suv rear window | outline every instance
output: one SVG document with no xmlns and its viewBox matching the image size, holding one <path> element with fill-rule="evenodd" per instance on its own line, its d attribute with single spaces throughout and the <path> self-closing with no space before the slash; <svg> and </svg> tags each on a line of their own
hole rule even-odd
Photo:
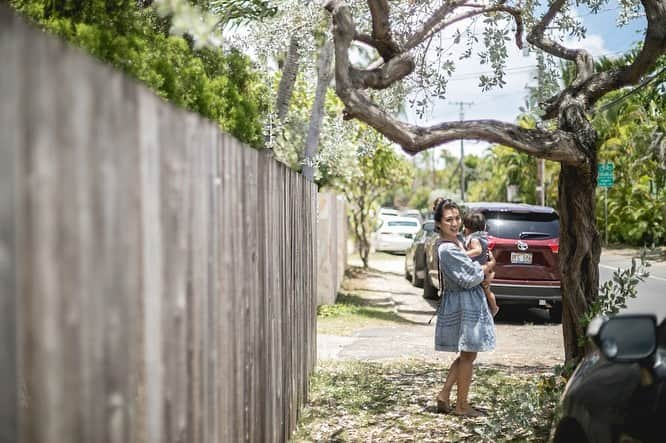
<svg viewBox="0 0 666 443">
<path fill-rule="evenodd" d="M 521 239 L 540 239 L 557 238 L 559 235 L 559 220 L 557 214 L 553 213 L 530 213 L 498 212 L 488 211 L 483 213 L 486 219 L 487 228 L 489 235 L 502 238 Z"/>
</svg>

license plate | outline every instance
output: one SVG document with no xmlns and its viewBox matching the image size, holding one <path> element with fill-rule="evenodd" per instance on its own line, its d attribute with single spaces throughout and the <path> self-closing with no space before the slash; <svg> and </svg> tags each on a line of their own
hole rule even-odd
<svg viewBox="0 0 666 443">
<path fill-rule="evenodd" d="M 514 264 L 531 264 L 532 262 L 532 253 L 518 253 L 512 252 L 511 255 L 511 263 Z"/>
</svg>

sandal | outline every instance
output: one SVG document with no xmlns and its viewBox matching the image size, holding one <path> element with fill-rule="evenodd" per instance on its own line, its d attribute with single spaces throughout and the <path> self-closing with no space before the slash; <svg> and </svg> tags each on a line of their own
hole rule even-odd
<svg viewBox="0 0 666 443">
<path fill-rule="evenodd" d="M 469 418 L 473 418 L 480 417 L 484 415 L 484 413 L 480 411 L 473 408 L 470 408 L 470 409 L 462 411 L 452 410 L 451 412 L 452 414 L 460 417 Z"/>
<path fill-rule="evenodd" d="M 451 405 L 450 405 L 449 401 L 445 401 L 438 399 L 437 398 L 437 403 L 436 412 L 438 413 L 442 413 L 447 414 L 451 413 L 452 409 Z"/>
</svg>

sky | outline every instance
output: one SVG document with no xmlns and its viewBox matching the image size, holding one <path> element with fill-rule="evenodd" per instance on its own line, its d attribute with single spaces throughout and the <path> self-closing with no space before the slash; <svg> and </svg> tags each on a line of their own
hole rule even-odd
<svg viewBox="0 0 666 443">
<path fill-rule="evenodd" d="M 478 73 L 487 72 L 488 68 L 478 63 L 478 59 L 471 58 L 456 63 L 456 69 L 449 82 L 446 100 L 436 103 L 431 115 L 420 121 L 413 112 L 407 111 L 407 118 L 409 122 L 421 125 L 429 125 L 439 122 L 459 119 L 460 109 L 458 102 L 472 103 L 463 107 L 465 119 L 494 119 L 510 122 L 514 122 L 520 112 L 519 107 L 523 105 L 526 97 L 526 86 L 536 86 L 534 78 L 536 62 L 534 54 L 526 55 L 516 47 L 514 42 L 510 42 L 506 79 L 507 84 L 502 88 L 484 92 L 478 87 Z M 586 10 L 579 10 L 578 14 L 583 20 L 587 29 L 586 37 L 581 45 L 595 56 L 617 56 L 634 46 L 641 38 L 641 33 L 646 27 L 644 18 L 635 19 L 623 27 L 617 27 L 616 22 L 619 10 L 616 0 L 612 0 L 599 14 L 595 15 Z M 482 155 L 488 147 L 488 143 L 465 140 L 464 145 L 465 155 L 470 154 Z M 459 159 L 460 153 L 460 141 L 454 141 L 435 149 L 439 152 L 445 148 Z"/>
</svg>

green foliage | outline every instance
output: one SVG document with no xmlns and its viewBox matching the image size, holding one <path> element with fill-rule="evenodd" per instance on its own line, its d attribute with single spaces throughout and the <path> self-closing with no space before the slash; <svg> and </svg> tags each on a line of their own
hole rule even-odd
<svg viewBox="0 0 666 443">
<path fill-rule="evenodd" d="M 634 245 L 662 244 L 666 239 L 666 135 L 666 101 L 664 97 L 664 85 L 666 81 L 666 57 L 661 57 L 656 68 L 662 75 L 644 88 L 637 88 L 629 94 L 625 91 L 618 91 L 607 96 L 598 106 L 599 110 L 592 121 L 600 139 L 599 152 L 599 162 L 611 161 L 615 166 L 615 184 L 607 191 L 608 205 L 608 241 Z M 598 63 L 597 70 L 623 66 L 633 58 L 635 54 L 629 54 L 620 59 L 601 59 Z M 605 193 L 598 187 L 596 206 L 597 226 L 604 228 L 604 203 Z"/>
<path fill-rule="evenodd" d="M 427 187 L 422 187 L 417 188 L 412 194 L 409 200 L 407 205 L 408 207 L 417 209 L 423 213 L 427 213 L 431 210 L 432 202 L 430 198 L 431 189 Z"/>
<path fill-rule="evenodd" d="M 490 150 L 489 154 L 479 162 L 477 175 L 478 180 L 470 186 L 468 194 L 468 201 L 507 201 L 507 191 L 510 185 L 517 185 L 517 192 L 512 200 L 523 203 L 537 204 L 537 164 L 540 160 L 527 154 L 519 152 L 507 146 L 495 145 Z M 559 170 L 559 163 L 546 161 L 545 174 L 546 193 L 545 202 L 547 206 L 557 206 L 557 189 Z M 526 128 L 533 128 L 537 124 L 534 116 L 527 114 L 520 118 L 518 124 Z"/>
<path fill-rule="evenodd" d="M 357 161 L 356 167 L 351 174 L 336 181 L 335 186 L 345 197 L 349 205 L 350 219 L 353 235 L 357 242 L 364 266 L 368 267 L 368 256 L 370 248 L 370 235 L 378 222 L 374 215 L 382 198 L 389 190 L 409 185 L 413 179 L 413 168 L 409 161 L 397 153 L 382 136 L 372 129 L 360 123 L 355 123 L 357 128 L 355 140 L 359 155 Z"/>
<path fill-rule="evenodd" d="M 627 269 L 618 268 L 613 274 L 612 279 L 605 282 L 601 285 L 598 296 L 590 305 L 588 310 L 581 320 L 581 326 L 585 331 L 591 320 L 600 315 L 607 316 L 618 314 L 620 310 L 626 308 L 627 300 L 635 298 L 638 294 L 637 286 L 649 276 L 649 272 L 647 269 L 651 264 L 645 260 L 646 251 L 642 250 L 638 261 L 633 257 L 631 267 Z M 580 336 L 578 345 L 583 348 L 587 342 L 587 336 Z"/>
<path fill-rule="evenodd" d="M 659 105 L 648 97 L 639 95 L 609 108 L 596 115 L 593 123 L 599 134 L 599 139 L 603 141 L 600 147 L 599 162 L 609 161 L 615 164 L 615 183 L 608 191 L 608 233 L 609 241 L 635 245 L 661 244 L 666 238 L 666 137 L 666 107 Z M 597 220 L 598 226 L 604 227 L 604 192 L 599 188 L 597 194 Z"/>
<path fill-rule="evenodd" d="M 468 192 L 468 201 L 507 201 L 507 190 L 510 185 L 517 185 L 517 193 L 513 200 L 524 203 L 536 204 L 537 166 L 538 159 L 505 146 L 497 145 L 491 148 L 489 153 L 482 161 L 479 167 L 478 180 L 471 185 Z M 559 168 L 559 163 L 546 161 L 546 205 L 557 206 L 557 187 Z"/>
<path fill-rule="evenodd" d="M 441 364 L 418 360 L 396 362 L 382 363 L 355 361 L 345 362 L 325 361 L 320 363 L 311 380 L 309 402 L 302 414 L 292 441 L 430 441 L 527 442 L 546 441 L 557 402 L 564 385 L 563 378 L 550 374 L 519 373 L 490 367 L 475 368 L 474 380 L 471 391 L 471 400 L 475 406 L 486 411 L 487 416 L 463 420 L 455 416 L 435 413 L 434 399 L 442 384 L 446 370 Z"/>
<path fill-rule="evenodd" d="M 152 8 L 142 9 L 136 6 L 136 1 L 124 0 L 109 2 L 99 0 L 84 2 L 73 0 L 12 0 L 10 4 L 46 30 L 64 38 L 73 44 L 82 47 L 91 54 L 145 83 L 159 95 L 172 103 L 198 113 L 218 123 L 222 129 L 254 147 L 260 147 L 263 143 L 262 115 L 266 110 L 265 92 L 257 75 L 253 71 L 247 58 L 238 52 L 232 51 L 226 54 L 217 49 L 194 50 L 186 38 L 166 35 L 165 30 L 169 28 L 154 12 Z"/>
<path fill-rule="evenodd" d="M 233 22 L 244 23 L 250 20 L 262 19 L 274 16 L 277 11 L 277 7 L 271 1 L 261 0 L 210 0 L 197 3 L 202 4 L 217 13 L 219 18 L 222 22 Z"/>
</svg>

